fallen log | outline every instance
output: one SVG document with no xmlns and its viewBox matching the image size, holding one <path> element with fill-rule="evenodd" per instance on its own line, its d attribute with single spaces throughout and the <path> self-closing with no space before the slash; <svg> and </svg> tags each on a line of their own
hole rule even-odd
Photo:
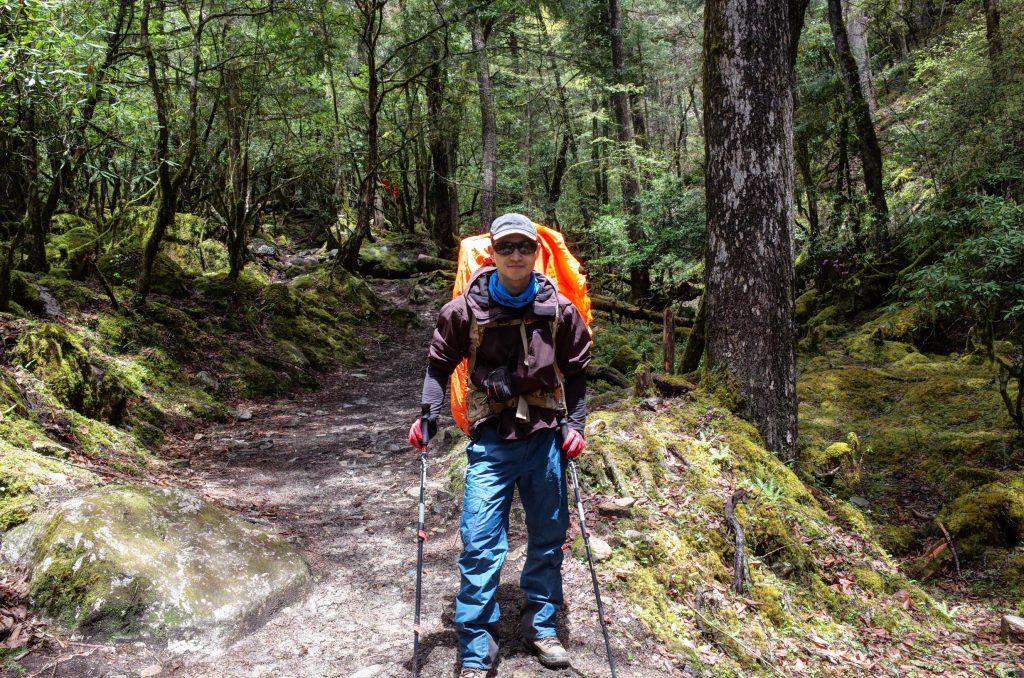
<svg viewBox="0 0 1024 678">
<path fill-rule="evenodd" d="M 422 254 L 418 254 L 416 260 L 416 267 L 419 272 L 428 272 L 438 270 L 442 271 L 447 270 L 455 271 L 457 267 L 457 261 L 445 259 Z"/>
</svg>

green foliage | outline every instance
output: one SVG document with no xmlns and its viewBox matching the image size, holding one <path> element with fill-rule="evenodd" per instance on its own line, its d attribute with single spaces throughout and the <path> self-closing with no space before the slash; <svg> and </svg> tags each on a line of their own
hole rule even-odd
<svg viewBox="0 0 1024 678">
<path fill-rule="evenodd" d="M 1001 198 L 976 196 L 973 205 L 949 212 L 937 219 L 943 226 L 964 233 L 966 238 L 957 244 L 937 262 L 909 275 L 902 291 L 909 299 L 943 319 L 963 314 L 971 318 L 979 335 L 989 344 L 999 337 L 1011 337 L 1019 344 L 1024 344 L 1024 275 L 1024 206 Z"/>
</svg>

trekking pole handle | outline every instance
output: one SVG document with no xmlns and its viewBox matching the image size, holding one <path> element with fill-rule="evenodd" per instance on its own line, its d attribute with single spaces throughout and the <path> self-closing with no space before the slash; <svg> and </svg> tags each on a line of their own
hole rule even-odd
<svg viewBox="0 0 1024 678">
<path fill-rule="evenodd" d="M 421 429 L 421 438 L 423 445 L 423 450 L 424 454 L 430 438 L 429 427 L 429 422 L 428 418 L 431 413 L 431 407 L 427 404 L 422 404 L 421 409 L 420 425 Z"/>
</svg>

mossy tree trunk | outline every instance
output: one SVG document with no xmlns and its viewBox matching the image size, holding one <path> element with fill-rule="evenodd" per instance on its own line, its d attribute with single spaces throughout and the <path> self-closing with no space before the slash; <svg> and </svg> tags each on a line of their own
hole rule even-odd
<svg viewBox="0 0 1024 678">
<path fill-rule="evenodd" d="M 153 228 L 144 247 L 142 264 L 137 290 L 138 304 L 144 304 L 150 291 L 154 264 L 162 241 L 167 229 L 175 220 L 179 192 L 189 177 L 198 144 L 197 116 L 198 102 L 198 80 L 201 70 L 201 41 L 208 19 L 204 17 L 193 25 L 192 34 L 191 65 L 185 151 L 178 170 L 172 175 L 171 168 L 169 104 L 165 84 L 168 67 L 166 54 L 157 54 L 150 38 L 152 10 L 153 6 L 152 0 L 144 0 L 140 20 L 140 39 L 147 67 L 147 78 L 153 96 L 158 125 L 157 141 L 155 151 L 160 199 Z M 163 6 L 157 31 L 163 32 Z"/>
<path fill-rule="evenodd" d="M 768 447 L 792 463 L 797 455 L 797 411 L 795 357 L 793 190 L 793 63 L 806 4 L 805 0 L 775 0 L 752 4 L 737 0 L 710 0 L 705 6 L 704 67 L 707 222 L 707 268 L 706 369 L 723 373 L 742 395 L 744 414 L 757 424 Z"/>
</svg>

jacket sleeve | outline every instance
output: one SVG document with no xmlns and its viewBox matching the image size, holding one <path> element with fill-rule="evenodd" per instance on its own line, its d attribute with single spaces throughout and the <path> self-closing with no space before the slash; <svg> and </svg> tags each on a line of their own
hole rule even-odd
<svg viewBox="0 0 1024 678">
<path fill-rule="evenodd" d="M 589 330 L 575 306 L 570 303 L 563 310 L 562 320 L 559 327 L 556 339 L 556 357 L 559 368 L 564 376 L 564 385 L 567 414 L 569 426 L 582 434 L 585 427 L 587 411 L 586 404 L 586 377 L 584 371 L 591 361 L 591 352 L 592 342 Z"/>
<path fill-rule="evenodd" d="M 449 379 L 452 373 L 468 351 L 468 313 L 464 300 L 456 299 L 444 306 L 440 312 L 430 345 L 427 369 L 424 379 L 421 404 L 430 406 L 430 417 L 435 419 L 440 415 Z"/>
</svg>

